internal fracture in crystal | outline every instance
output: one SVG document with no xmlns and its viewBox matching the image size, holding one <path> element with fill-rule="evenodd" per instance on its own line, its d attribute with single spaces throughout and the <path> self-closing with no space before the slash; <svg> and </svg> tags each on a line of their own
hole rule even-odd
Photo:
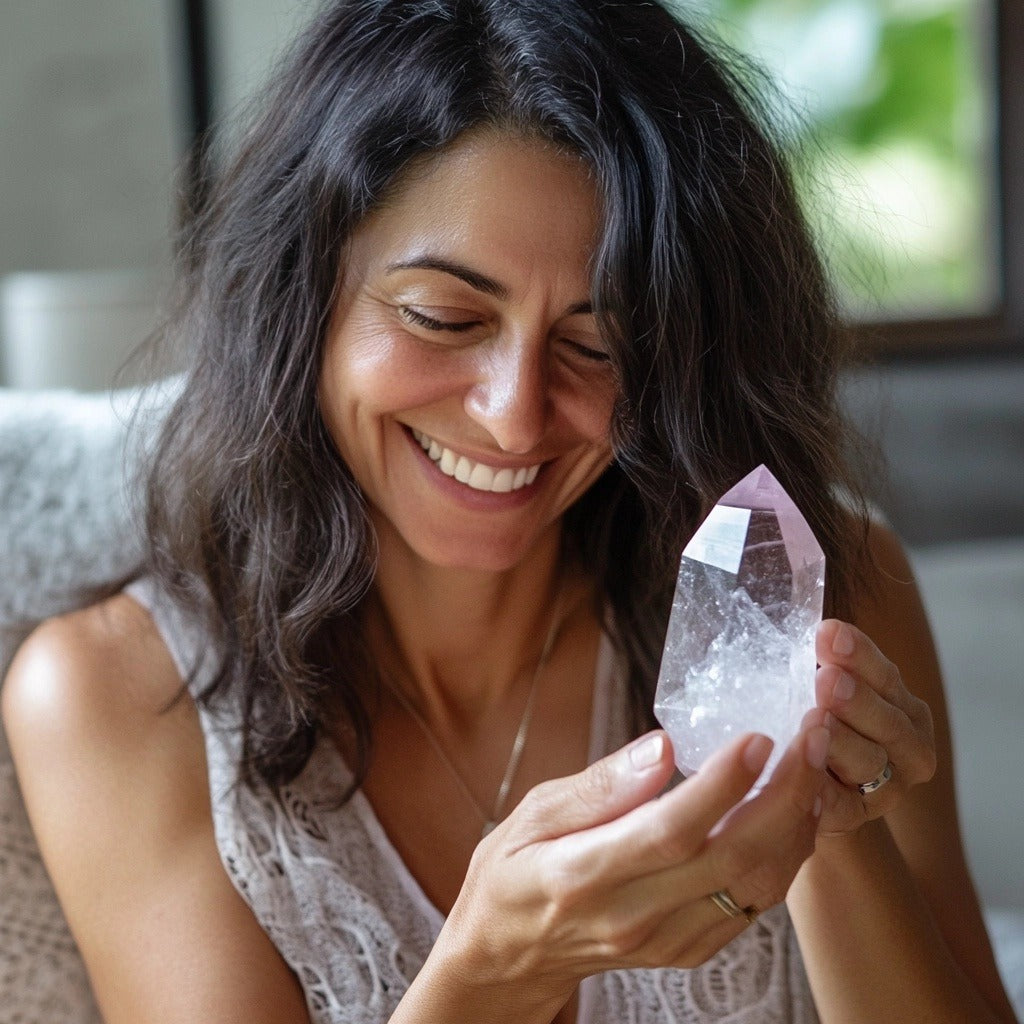
<svg viewBox="0 0 1024 1024">
<path fill-rule="evenodd" d="M 655 714 L 672 739 L 678 768 L 686 775 L 698 770 L 709 755 L 736 736 L 753 730 L 770 736 L 776 744 L 759 784 L 763 783 L 800 726 L 804 714 L 814 705 L 815 633 L 822 616 L 825 572 L 825 556 L 799 510 L 773 474 L 762 464 L 722 496 L 683 551 L 656 691 Z"/>
</svg>

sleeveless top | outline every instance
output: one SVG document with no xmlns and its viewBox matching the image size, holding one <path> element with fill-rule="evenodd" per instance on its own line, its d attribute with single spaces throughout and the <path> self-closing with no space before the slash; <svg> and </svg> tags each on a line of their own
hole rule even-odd
<svg viewBox="0 0 1024 1024">
<path fill-rule="evenodd" d="M 339 808 L 337 798 L 352 776 L 333 743 L 322 737 L 301 774 L 278 794 L 239 783 L 240 719 L 229 707 L 198 705 L 205 741 L 216 843 L 230 879 L 301 984 L 313 1024 L 385 1024 L 430 951 L 445 921 L 399 857 L 361 790 Z M 586 978 L 580 985 L 577 1024 L 816 1024 L 817 1018 L 792 924 L 783 904 L 768 911 L 699 969 L 618 969 Z M 215 667 L 210 643 L 202 629 L 175 604 L 150 577 L 131 583 L 126 591 L 149 611 L 178 669 L 194 691 L 201 689 Z M 627 742 L 626 694 L 608 637 L 601 642 L 594 691 L 589 760 L 593 761 Z"/>
</svg>

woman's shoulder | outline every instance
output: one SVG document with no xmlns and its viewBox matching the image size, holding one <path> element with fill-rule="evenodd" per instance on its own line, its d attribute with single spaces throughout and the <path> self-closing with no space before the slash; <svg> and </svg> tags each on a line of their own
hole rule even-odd
<svg viewBox="0 0 1024 1024">
<path fill-rule="evenodd" d="M 101 737 L 118 747 L 148 738 L 144 734 L 161 729 L 163 714 L 182 691 L 182 682 L 174 662 L 149 612 L 123 592 L 91 606 L 42 622 L 19 648 L 3 683 L 2 704 L 5 727 L 14 742 L 68 742 L 78 733 L 92 737 Z"/>
<path fill-rule="evenodd" d="M 16 654 L 0 692 L 0 710 L 25 802 L 40 840 L 61 838 L 71 821 L 81 821 L 82 814 L 115 830 L 138 816 L 138 807 L 159 804 L 168 812 L 161 824 L 180 834 L 206 826 L 209 799 L 204 737 L 195 704 L 185 690 L 175 664 L 150 614 L 128 595 L 120 594 L 90 607 L 45 621 L 33 631 Z"/>
<path fill-rule="evenodd" d="M 895 638 L 901 634 L 928 631 L 927 619 L 913 570 L 903 542 L 893 528 L 883 519 L 873 515 L 865 524 L 864 541 L 858 554 L 860 564 L 855 568 L 859 584 L 855 590 L 851 618 L 860 628 L 874 636 Z"/>
</svg>

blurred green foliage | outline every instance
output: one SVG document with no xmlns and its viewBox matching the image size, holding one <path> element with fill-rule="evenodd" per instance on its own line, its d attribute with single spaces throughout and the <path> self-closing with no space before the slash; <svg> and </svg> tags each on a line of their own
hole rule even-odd
<svg viewBox="0 0 1024 1024">
<path fill-rule="evenodd" d="M 863 317 L 895 317 L 968 314 L 989 309 L 995 298 L 995 247 L 992 236 L 995 105 L 988 76 L 987 0 L 676 0 L 680 8 L 767 69 L 793 116 L 786 119 L 786 134 L 806 207 L 850 313 Z"/>
</svg>

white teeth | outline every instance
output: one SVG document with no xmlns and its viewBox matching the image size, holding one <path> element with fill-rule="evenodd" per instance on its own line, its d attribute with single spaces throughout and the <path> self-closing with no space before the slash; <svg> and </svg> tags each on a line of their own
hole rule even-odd
<svg viewBox="0 0 1024 1024">
<path fill-rule="evenodd" d="M 507 493 L 513 490 L 514 486 L 515 473 L 513 470 L 506 468 L 495 473 L 490 489 L 494 492 L 501 493 Z"/>
<path fill-rule="evenodd" d="M 482 463 L 476 463 L 465 456 L 460 456 L 419 430 L 411 429 L 414 438 L 443 473 L 476 490 L 507 494 L 534 482 L 541 468 L 540 464 L 515 470 L 508 468 L 498 469 Z"/>
<path fill-rule="evenodd" d="M 491 490 L 496 475 L 496 471 L 482 463 L 478 463 L 473 466 L 471 474 L 466 482 L 475 489 L 488 491 Z"/>
</svg>

